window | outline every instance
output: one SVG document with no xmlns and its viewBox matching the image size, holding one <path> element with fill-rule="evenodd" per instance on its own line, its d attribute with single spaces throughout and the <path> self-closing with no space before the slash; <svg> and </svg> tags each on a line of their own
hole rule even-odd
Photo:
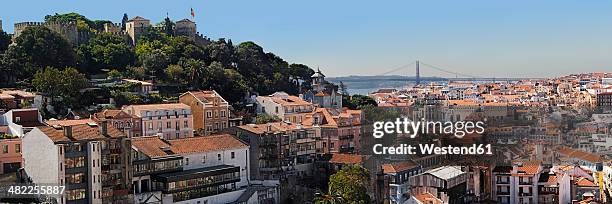
<svg viewBox="0 0 612 204">
<path fill-rule="evenodd" d="M 66 174 L 66 183 L 68 184 L 72 184 L 87 183 L 86 177 L 85 173 L 76 173 L 72 174 Z"/>
<path fill-rule="evenodd" d="M 207 111 L 206 113 L 206 117 L 208 118 L 212 118 L 212 112 L 211 111 Z"/>
<path fill-rule="evenodd" d="M 171 128 L 171 122 L 167 122 L 167 127 L 168 129 Z"/>
<path fill-rule="evenodd" d="M 189 158 L 185 158 L 185 165 L 189 165 Z"/>
<path fill-rule="evenodd" d="M 206 156 L 205 154 L 202 158 L 202 162 L 203 164 L 206 163 Z"/>
<path fill-rule="evenodd" d="M 9 152 L 8 147 L 9 146 L 5 144 L 4 146 L 3 144 L 3 153 L 5 153 L 5 154 Z"/>
<path fill-rule="evenodd" d="M 231 159 L 234 159 L 235 157 L 235 152 L 231 152 Z"/>
<path fill-rule="evenodd" d="M 188 122 L 186 119 L 184 122 L 184 128 L 188 128 L 189 126 L 188 127 Z"/>
<path fill-rule="evenodd" d="M 148 123 L 148 129 L 151 130 L 153 129 L 153 127 L 152 123 Z"/>
<path fill-rule="evenodd" d="M 221 154 L 217 154 L 218 158 L 218 161 L 221 161 Z"/>
<path fill-rule="evenodd" d="M 19 144 L 15 144 L 15 153 L 21 153 L 21 145 Z"/>
<path fill-rule="evenodd" d="M 73 190 L 68 190 L 64 193 L 67 195 L 67 200 L 77 200 L 84 199 L 85 197 L 85 189 L 75 189 Z"/>
<path fill-rule="evenodd" d="M 21 118 L 19 117 L 15 117 L 15 123 L 19 123 L 21 120 Z"/>
<path fill-rule="evenodd" d="M 84 167 L 85 165 L 85 158 L 83 157 L 76 157 L 72 158 L 66 158 L 65 160 L 65 164 L 66 168 L 71 168 Z"/>
<path fill-rule="evenodd" d="M 225 117 L 226 115 L 225 114 L 226 112 L 224 110 L 219 113 L 221 113 L 221 117 Z"/>
</svg>

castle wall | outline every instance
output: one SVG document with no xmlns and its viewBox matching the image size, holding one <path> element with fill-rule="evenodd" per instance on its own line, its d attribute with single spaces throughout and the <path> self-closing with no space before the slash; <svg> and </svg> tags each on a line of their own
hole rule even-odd
<svg viewBox="0 0 612 204">
<path fill-rule="evenodd" d="M 75 46 L 88 41 L 90 37 L 90 31 L 78 31 L 77 27 L 76 22 L 70 22 L 66 23 L 62 22 L 23 22 L 14 24 L 14 37 L 16 38 L 26 29 L 30 27 L 37 26 L 42 26 L 46 27 L 51 30 L 58 33 L 69 41 L 73 45 Z"/>
</svg>

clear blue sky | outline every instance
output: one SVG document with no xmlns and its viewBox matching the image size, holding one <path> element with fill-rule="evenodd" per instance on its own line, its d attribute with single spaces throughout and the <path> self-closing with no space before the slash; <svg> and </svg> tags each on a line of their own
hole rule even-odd
<svg viewBox="0 0 612 204">
<path fill-rule="evenodd" d="M 194 0 L 188 1 L 150 0 L 146 1 L 126 0 L 83 1 L 71 0 L 34 1 L 21 0 L 1 2 L 0 13 L 4 29 L 12 33 L 13 23 L 24 21 L 42 21 L 45 14 L 76 12 L 83 14 L 91 19 L 107 19 L 119 23 L 124 12 L 131 17 L 138 15 L 148 18 L 155 22 L 162 21 L 167 11 L 172 19 L 189 18 L 191 6 L 195 9 L 198 31 L 212 38 L 231 38 L 234 42 L 253 41 L 290 62 L 303 63 L 313 67 L 319 66 L 328 76 L 363 75 L 376 75 L 418 59 L 426 63 L 468 74 L 501 77 L 539 77 L 591 71 L 612 71 L 612 1 L 568 1 L 562 0 L 540 1 L 526 0 L 502 1 L 482 0 L 478 1 L 464 0 L 399 0 L 395 1 L 323 0 L 294 1 L 280 0 Z M 422 70 L 422 75 L 438 75 L 447 76 L 431 70 Z M 404 74 L 414 75 L 414 71 L 405 69 Z"/>
</svg>

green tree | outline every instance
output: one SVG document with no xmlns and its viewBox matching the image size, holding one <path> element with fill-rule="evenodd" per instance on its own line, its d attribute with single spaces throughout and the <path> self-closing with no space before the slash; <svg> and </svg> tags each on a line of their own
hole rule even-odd
<svg viewBox="0 0 612 204">
<path fill-rule="evenodd" d="M 77 48 L 77 52 L 80 68 L 84 72 L 93 74 L 94 73 L 100 73 L 101 69 L 116 68 L 114 69 L 124 70 L 127 66 L 132 64 L 134 60 L 134 53 L 131 47 L 126 44 L 126 39 L 119 36 L 108 33 L 99 33 L 87 43 L 81 45 Z"/>
<path fill-rule="evenodd" d="M 146 70 L 141 66 L 137 67 L 128 67 L 126 72 L 128 77 L 130 77 L 136 79 L 141 79 L 141 80 L 145 78 L 146 74 Z"/>
<path fill-rule="evenodd" d="M 124 13 L 123 17 L 122 18 L 121 26 L 121 30 L 125 30 L 126 26 L 126 24 L 129 20 L 127 13 Z"/>
<path fill-rule="evenodd" d="M 213 62 L 203 70 L 202 76 L 204 76 L 203 85 L 199 88 L 212 89 L 219 91 L 217 92 L 228 93 L 223 96 L 230 102 L 236 102 L 242 99 L 248 91 L 248 86 L 242 75 L 235 70 L 231 69 L 227 69 L 219 62 Z"/>
<path fill-rule="evenodd" d="M 63 70 L 56 69 L 56 68 L 49 67 L 44 70 L 38 71 L 34 76 L 32 83 L 36 90 L 40 92 L 48 94 L 52 99 L 52 100 L 57 97 L 62 98 L 63 102 L 69 104 L 73 104 L 71 100 L 75 99 L 81 89 L 88 87 L 88 81 L 86 77 L 73 68 L 67 68 Z"/>
<path fill-rule="evenodd" d="M 186 77 L 186 73 L 184 69 L 179 65 L 169 65 L 164 71 L 166 75 L 172 82 L 177 83 L 184 82 L 184 80 L 182 80 Z"/>
<path fill-rule="evenodd" d="M 75 54 L 69 42 L 59 34 L 48 29 L 48 28 L 41 26 L 34 26 L 26 28 L 16 39 L 17 46 L 13 53 L 20 61 L 25 70 L 24 75 L 29 76 L 46 67 L 56 67 L 58 68 L 73 67 L 76 62 Z"/>
<path fill-rule="evenodd" d="M 161 24 L 162 29 L 163 27 L 163 31 L 166 35 L 170 36 L 174 36 L 174 29 L 175 23 L 168 17 L 167 16 Z"/>
<path fill-rule="evenodd" d="M 122 73 L 115 69 L 114 69 L 110 71 L 109 71 L 107 75 L 109 76 L 106 78 L 113 79 L 117 79 L 122 78 Z"/>
<path fill-rule="evenodd" d="M 360 166 L 356 165 L 351 165 L 345 167 L 336 173 L 331 176 L 329 182 L 329 195 L 338 195 L 344 199 L 346 203 L 355 204 L 365 204 L 370 203 L 370 198 L 367 194 L 367 188 L 370 184 L 369 174 L 368 170 Z"/>
<path fill-rule="evenodd" d="M 346 203 L 345 199 L 343 198 L 339 195 L 334 195 L 317 193 L 315 196 L 314 201 L 315 204 L 342 204 Z"/>
<path fill-rule="evenodd" d="M 256 124 L 264 124 L 272 122 L 279 122 L 283 120 L 277 116 L 273 115 L 261 114 L 257 114 L 256 117 Z"/>
<path fill-rule="evenodd" d="M 1 31 L 0 34 L 0 54 L 5 52 L 8 48 L 8 46 L 12 43 L 11 36 L 6 33 L 7 32 Z"/>
<path fill-rule="evenodd" d="M 192 40 L 184 36 L 178 36 L 176 37 L 169 38 L 168 43 L 161 48 L 166 55 L 168 55 L 168 59 L 170 64 L 174 64 L 178 63 L 180 59 L 184 58 L 199 59 L 205 59 L 205 54 L 203 49 L 195 44 Z"/>
<path fill-rule="evenodd" d="M 343 95 L 343 106 L 353 110 L 358 109 L 369 106 L 377 106 L 377 102 L 372 98 L 368 96 L 355 94 L 355 95 L 350 96 L 346 95 Z"/>
<path fill-rule="evenodd" d="M 142 56 L 141 59 L 142 64 L 145 70 L 151 75 L 158 76 L 160 76 L 165 73 L 163 73 L 164 68 L 166 68 L 168 64 L 168 58 L 166 54 L 161 50 L 159 49 L 155 49 L 157 50 L 153 50 L 150 54 Z"/>
<path fill-rule="evenodd" d="M 205 51 L 208 55 L 208 58 L 211 62 L 214 61 L 220 62 L 224 67 L 231 67 L 232 65 L 235 61 L 235 51 L 234 47 L 231 42 L 231 39 L 228 43 L 223 38 L 212 42 L 206 46 Z"/>
</svg>

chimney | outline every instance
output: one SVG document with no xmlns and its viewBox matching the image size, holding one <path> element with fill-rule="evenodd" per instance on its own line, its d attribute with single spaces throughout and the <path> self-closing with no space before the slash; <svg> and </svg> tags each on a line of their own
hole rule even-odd
<svg viewBox="0 0 612 204">
<path fill-rule="evenodd" d="M 72 136 L 72 127 L 70 126 L 63 126 L 64 136 L 71 138 Z"/>
<path fill-rule="evenodd" d="M 101 120 L 100 123 L 99 127 L 100 129 L 100 133 L 101 135 L 106 136 L 108 133 L 108 122 L 105 120 Z"/>
</svg>

